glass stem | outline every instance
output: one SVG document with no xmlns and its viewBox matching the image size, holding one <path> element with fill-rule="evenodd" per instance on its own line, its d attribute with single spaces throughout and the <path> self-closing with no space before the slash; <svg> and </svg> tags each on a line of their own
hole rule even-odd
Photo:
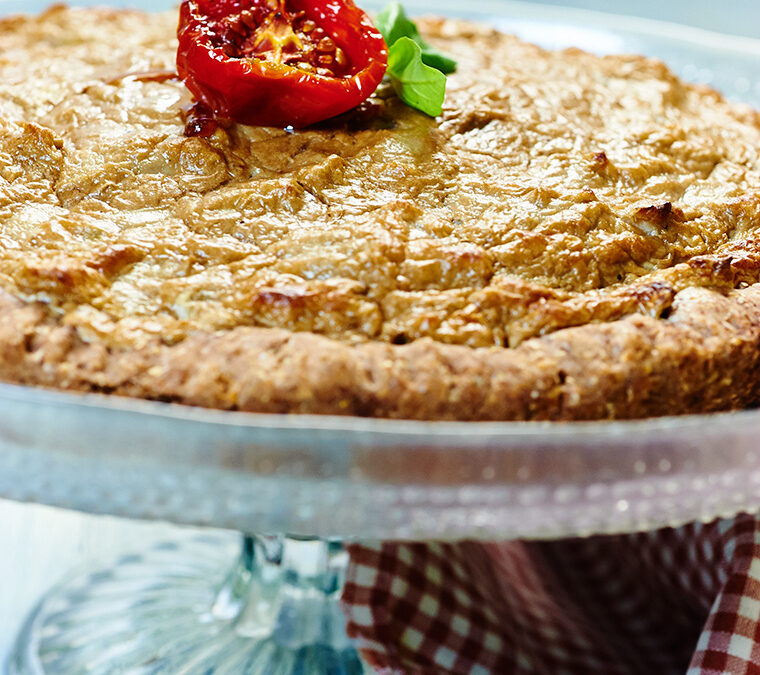
<svg viewBox="0 0 760 675">
<path fill-rule="evenodd" d="M 340 542 L 278 536 L 244 536 L 241 553 L 237 562 L 218 591 L 212 611 L 215 618 L 235 621 L 237 635 L 259 639 L 270 638 L 283 647 L 294 650 L 322 645 L 337 651 L 354 649 L 352 643 L 346 634 L 346 621 L 339 604 L 348 558 Z"/>
</svg>

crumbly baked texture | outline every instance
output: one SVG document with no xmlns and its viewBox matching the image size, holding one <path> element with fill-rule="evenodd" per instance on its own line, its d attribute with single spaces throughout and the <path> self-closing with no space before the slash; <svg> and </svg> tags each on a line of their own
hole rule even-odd
<svg viewBox="0 0 760 675">
<path fill-rule="evenodd" d="M 661 62 L 630 56 L 598 57 L 576 50 L 551 53 L 475 24 L 430 19 L 420 22 L 425 36 L 458 59 L 441 118 L 434 120 L 401 104 L 387 87 L 359 110 L 316 128 L 296 131 L 229 125 L 207 139 L 183 136 L 188 96 L 181 82 L 141 75 L 174 67 L 176 16 L 57 6 L 39 17 L 15 17 L 0 21 L 0 374 L 7 381 L 251 411 L 348 414 L 427 419 L 600 419 L 732 409 L 760 402 L 760 115 L 709 90 L 681 83 Z"/>
</svg>

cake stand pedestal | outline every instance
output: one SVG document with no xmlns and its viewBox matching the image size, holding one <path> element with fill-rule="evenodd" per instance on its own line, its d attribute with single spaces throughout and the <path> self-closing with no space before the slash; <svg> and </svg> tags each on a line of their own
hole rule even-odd
<svg viewBox="0 0 760 675">
<path fill-rule="evenodd" d="M 246 532 L 291 533 L 290 538 L 245 537 L 216 534 L 122 558 L 110 568 L 70 578 L 44 598 L 21 632 L 10 665 L 12 675 L 147 675 L 361 673 L 364 667 L 346 633 L 339 602 L 347 558 L 336 541 L 388 540 L 393 541 L 551 539 L 646 530 L 755 511 L 760 507 L 760 411 L 644 421 L 564 424 L 414 422 L 393 420 L 240 414 L 94 396 L 82 397 L 0 385 L 0 497 L 83 511 Z"/>
<path fill-rule="evenodd" d="M 144 554 L 121 557 L 111 568 L 72 577 L 51 591 L 36 608 L 22 630 L 8 665 L 9 675 L 93 675 L 167 673 L 189 675 L 294 675 L 298 674 L 359 675 L 367 671 L 346 631 L 346 621 L 339 604 L 348 556 L 338 542 L 277 537 L 244 537 L 235 562 L 235 536 L 209 535 L 178 543 L 161 545 Z"/>
</svg>

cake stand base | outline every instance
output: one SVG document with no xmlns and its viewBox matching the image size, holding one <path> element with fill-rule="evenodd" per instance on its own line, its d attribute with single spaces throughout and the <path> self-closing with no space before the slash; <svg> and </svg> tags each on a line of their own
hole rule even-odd
<svg viewBox="0 0 760 675">
<path fill-rule="evenodd" d="M 8 675 L 144 675 L 161 673 L 168 675 L 276 675 L 307 674 L 354 675 L 368 672 L 346 633 L 345 618 L 338 604 L 348 558 L 339 544 L 317 540 L 244 537 L 242 554 L 233 536 L 211 535 L 156 547 L 144 555 L 124 556 L 111 569 L 74 577 L 54 589 L 42 600 L 22 629 L 8 664 Z"/>
</svg>

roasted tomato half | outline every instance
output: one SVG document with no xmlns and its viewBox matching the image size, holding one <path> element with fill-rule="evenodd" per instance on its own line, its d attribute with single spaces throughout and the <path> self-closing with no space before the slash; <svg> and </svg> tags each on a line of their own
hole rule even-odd
<svg viewBox="0 0 760 675">
<path fill-rule="evenodd" d="M 178 33 L 179 43 L 177 59 L 178 73 L 197 100 L 212 110 L 215 115 L 245 124 L 302 127 L 327 119 L 355 107 L 373 93 L 382 79 L 387 66 L 387 48 L 382 37 L 365 13 L 348 0 L 185 0 L 181 6 Z"/>
</svg>

